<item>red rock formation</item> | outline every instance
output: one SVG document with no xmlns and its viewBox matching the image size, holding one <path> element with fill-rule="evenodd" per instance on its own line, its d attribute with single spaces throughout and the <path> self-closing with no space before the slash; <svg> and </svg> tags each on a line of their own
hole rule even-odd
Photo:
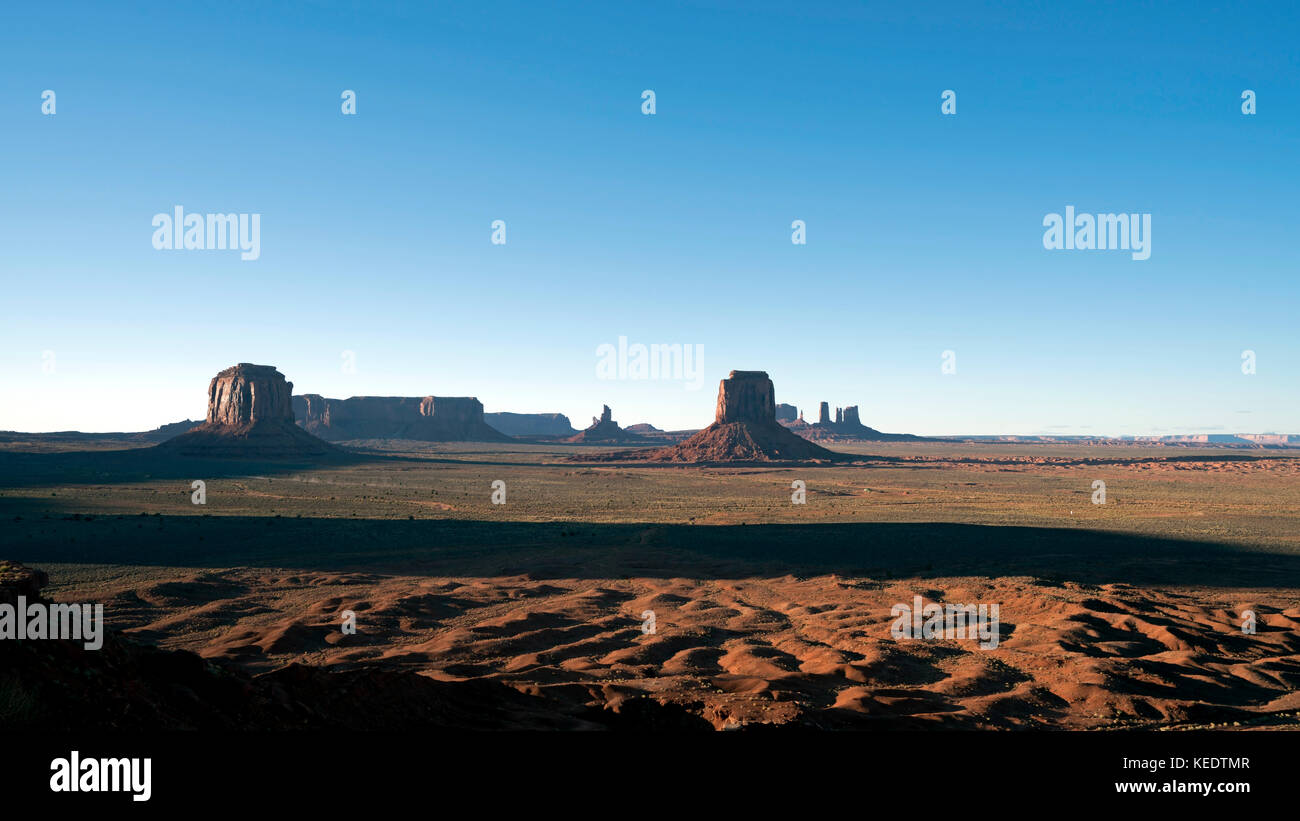
<svg viewBox="0 0 1300 821">
<path fill-rule="evenodd" d="M 828 420 L 827 405 L 824 401 L 821 405 L 822 411 L 822 420 L 815 424 L 809 425 L 796 423 L 788 425 L 791 430 L 803 437 L 813 441 L 914 441 L 922 438 L 914 435 L 882 433 L 861 423 L 858 406 L 851 406 L 841 409 L 837 407 L 834 422 Z"/>
<path fill-rule="evenodd" d="M 293 421 L 291 398 L 292 385 L 274 367 L 243 363 L 222 371 L 210 382 L 207 421 L 211 425 L 237 426 L 262 421 Z"/>
<path fill-rule="evenodd" d="M 321 455 L 334 450 L 331 446 L 295 426 L 291 398 L 292 384 L 274 367 L 242 363 L 222 371 L 210 381 L 207 421 L 190 431 L 161 443 L 158 447 L 182 455 L 209 458 L 276 458 Z"/>
<path fill-rule="evenodd" d="M 366 396 L 332 400 L 315 394 L 293 396 L 293 407 L 299 423 L 305 430 L 328 441 L 375 439 L 404 439 L 422 441 L 510 441 L 508 437 L 485 423 L 482 403 L 475 397 L 382 397 Z"/>
<path fill-rule="evenodd" d="M 294 663 L 257 676 L 237 665 L 184 650 L 164 650 L 145 643 L 140 637 L 104 628 L 102 648 L 86 652 L 80 639 L 0 641 L 0 721 L 6 739 L 42 737 L 46 734 L 202 731 L 301 731 L 583 730 L 712 729 L 707 721 L 684 710 L 646 698 L 623 701 L 617 709 L 590 709 L 586 699 L 527 694 L 496 680 L 439 681 L 412 671 L 360 665 L 346 670 Z M 53 604 L 39 592 L 48 582 L 46 573 L 0 558 L 0 603 Z"/>
<path fill-rule="evenodd" d="M 599 459 L 635 460 L 698 463 L 719 462 L 755 462 L 832 460 L 844 457 L 793 434 L 776 421 L 773 384 L 764 371 L 732 371 L 727 379 L 721 380 L 714 423 L 677 445 L 656 449 L 603 454 Z"/>
<path fill-rule="evenodd" d="M 733 422 L 755 422 L 776 421 L 773 384 L 764 371 L 732 371 L 729 378 L 721 381 L 718 395 L 715 422 L 722 424 Z"/>
<path fill-rule="evenodd" d="M 599 443 L 633 443 L 642 441 L 641 437 L 623 429 L 613 420 L 610 408 L 605 405 L 599 418 L 593 417 L 593 422 L 591 426 L 577 434 L 563 441 L 588 444 Z"/>
<path fill-rule="evenodd" d="M 509 436 L 571 436 L 577 432 L 566 415 L 558 413 L 524 413 L 498 412 L 484 414 L 486 424 Z"/>
<path fill-rule="evenodd" d="M 20 596 L 30 602 L 43 602 L 40 591 L 48 585 L 48 577 L 44 571 L 29 568 L 18 562 L 0 559 L 0 604 L 16 605 Z"/>
</svg>

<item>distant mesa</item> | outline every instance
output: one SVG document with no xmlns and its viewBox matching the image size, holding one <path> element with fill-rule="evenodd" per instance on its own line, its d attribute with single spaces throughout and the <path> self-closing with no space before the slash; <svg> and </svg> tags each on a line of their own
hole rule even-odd
<svg viewBox="0 0 1300 821">
<path fill-rule="evenodd" d="M 510 441 L 509 437 L 486 423 L 482 403 L 475 397 L 386 397 L 364 396 L 330 400 L 316 393 L 292 396 L 293 413 L 302 429 L 324 440 L 334 442 L 360 440 L 471 441 L 501 442 Z"/>
<path fill-rule="evenodd" d="M 295 425 L 291 397 L 292 386 L 278 370 L 271 366 L 241 363 L 218 373 L 210 382 L 206 421 L 187 432 L 163 442 L 156 447 L 182 455 L 209 458 L 286 458 L 321 455 L 334 451 L 333 447 Z"/>
<path fill-rule="evenodd" d="M 143 441 L 159 443 L 195 429 L 203 424 L 192 420 L 187 419 L 183 421 L 164 424 L 156 429 L 136 434 Z"/>
<path fill-rule="evenodd" d="M 644 439 L 636 434 L 623 429 L 612 418 L 612 412 L 608 406 L 604 404 L 600 418 L 593 417 L 592 425 L 564 441 L 575 443 L 590 444 L 601 443 L 644 443 Z"/>
<path fill-rule="evenodd" d="M 534 436 L 553 437 L 558 436 L 563 437 L 572 436 L 577 432 L 566 415 L 559 413 L 524 413 L 497 412 L 484 414 L 485 422 L 496 430 L 509 436 L 529 437 Z"/>
<path fill-rule="evenodd" d="M 777 403 L 775 411 L 775 417 L 778 422 L 793 422 L 801 417 L 796 406 L 783 403 Z"/>
<path fill-rule="evenodd" d="M 829 402 L 819 402 L 818 423 L 810 424 L 805 421 L 801 414 L 794 420 L 780 419 L 781 424 L 802 437 L 814 441 L 921 441 L 923 437 L 907 434 L 884 433 L 861 423 L 858 406 L 836 407 L 832 418 Z"/>
<path fill-rule="evenodd" d="M 777 422 L 773 383 L 765 371 L 732 371 L 727 379 L 720 380 L 714 423 L 679 444 L 655 449 L 604 454 L 597 458 L 691 463 L 730 462 L 827 461 L 846 458 L 796 435 Z"/>
<path fill-rule="evenodd" d="M 626 431 L 640 435 L 648 435 L 661 434 L 666 432 L 649 423 L 639 423 L 625 427 Z"/>
</svg>

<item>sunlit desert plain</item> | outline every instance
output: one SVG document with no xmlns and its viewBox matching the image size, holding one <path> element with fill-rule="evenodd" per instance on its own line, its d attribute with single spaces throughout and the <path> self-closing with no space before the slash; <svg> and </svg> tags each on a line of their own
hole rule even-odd
<svg viewBox="0 0 1300 821">
<path fill-rule="evenodd" d="M 6 557 L 46 571 L 53 600 L 104 602 L 108 626 L 142 643 L 189 651 L 260 676 L 296 663 L 338 671 L 381 668 L 447 681 L 495 680 L 566 716 L 616 715 L 651 704 L 681 726 L 740 730 L 769 726 L 835 728 L 1156 728 L 1300 726 L 1300 456 L 1289 450 L 930 442 L 835 445 L 855 460 L 833 465 L 706 467 L 597 461 L 599 449 L 573 445 L 359 442 L 327 464 L 161 459 L 152 450 L 10 444 L 0 453 L 0 519 Z M 892 607 L 921 600 L 999 605 L 999 641 L 896 639 Z M 205 482 L 206 504 L 193 504 L 193 481 Z M 355 634 L 342 631 L 346 610 L 355 615 Z M 1247 610 L 1256 614 L 1254 634 L 1242 630 Z M 494 482 L 504 482 L 504 503 L 493 503 Z M 804 503 L 794 503 L 794 482 L 805 484 Z M 1105 482 L 1105 504 L 1095 504 L 1097 480 Z"/>
</svg>

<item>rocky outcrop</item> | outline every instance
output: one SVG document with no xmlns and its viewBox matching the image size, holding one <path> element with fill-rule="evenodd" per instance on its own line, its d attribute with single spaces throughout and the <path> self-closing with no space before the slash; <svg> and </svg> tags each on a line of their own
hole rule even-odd
<svg viewBox="0 0 1300 821">
<path fill-rule="evenodd" d="M 150 442 L 159 443 L 195 429 L 203 423 L 187 419 L 183 421 L 165 424 L 154 430 L 135 434 L 140 440 Z"/>
<path fill-rule="evenodd" d="M 796 435 L 777 422 L 773 383 L 764 371 L 733 371 L 720 383 L 714 423 L 679 444 L 663 448 L 607 454 L 597 458 L 610 459 L 694 463 L 731 462 L 830 461 L 844 457 Z"/>
<path fill-rule="evenodd" d="M 20 597 L 29 602 L 43 602 L 40 591 L 48 585 L 48 576 L 44 571 L 29 568 L 20 563 L 8 560 L 0 559 L 0 604 L 16 606 Z"/>
<path fill-rule="evenodd" d="M 835 409 L 834 421 L 830 421 L 829 406 L 828 402 L 820 402 L 819 422 L 811 425 L 802 422 L 786 423 L 787 427 L 802 437 L 814 441 L 914 441 L 924 438 L 913 435 L 884 433 L 861 423 L 858 405 Z"/>
<path fill-rule="evenodd" d="M 509 437 L 485 423 L 482 403 L 475 397 L 384 397 L 364 396 L 345 399 L 330 399 L 317 394 L 292 396 L 293 411 L 303 429 L 330 442 L 373 439 L 432 441 L 509 441 Z"/>
<path fill-rule="evenodd" d="M 523 413 L 498 412 L 485 414 L 484 418 L 487 424 L 504 434 L 511 436 L 571 436 L 577 432 L 566 415 L 558 413 Z"/>
<path fill-rule="evenodd" d="M 779 422 L 793 422 L 797 420 L 800 415 L 796 406 L 779 402 L 776 406 L 776 420 Z"/>
<path fill-rule="evenodd" d="M 609 407 L 605 405 L 599 418 L 593 416 L 592 425 L 574 436 L 567 438 L 566 442 L 585 444 L 614 443 L 634 443 L 643 441 L 642 438 L 621 428 L 616 421 L 612 420 L 612 413 Z"/>
<path fill-rule="evenodd" d="M 221 372 L 210 381 L 206 423 L 213 425 L 237 426 L 264 421 L 294 422 L 291 400 L 292 384 L 274 367 L 242 363 Z"/>
<path fill-rule="evenodd" d="M 240 666 L 182 650 L 162 650 L 139 639 L 105 627 L 100 650 L 86 651 L 81 640 L 0 641 L 0 732 L 19 739 L 24 734 L 198 730 L 219 731 L 294 731 L 581 730 L 712 729 L 707 721 L 678 707 L 645 699 L 627 700 L 614 709 L 588 706 L 589 697 L 530 695 L 496 680 L 440 681 L 410 670 L 385 669 L 370 665 L 347 665 L 347 669 L 309 666 L 297 663 L 255 676 Z M 15 604 L 22 595 L 27 604 L 51 602 L 39 595 L 47 580 L 44 572 L 0 559 L 0 603 Z"/>
<path fill-rule="evenodd" d="M 732 371 L 730 377 L 721 381 L 716 405 L 715 422 L 721 424 L 736 422 L 774 422 L 776 418 L 773 384 L 764 371 Z"/>
<path fill-rule="evenodd" d="M 327 454 L 334 448 L 295 426 L 291 397 L 292 385 L 275 367 L 242 363 L 222 371 L 209 382 L 207 420 L 188 432 L 162 442 L 157 447 L 180 455 L 204 458 L 292 458 Z"/>
</svg>

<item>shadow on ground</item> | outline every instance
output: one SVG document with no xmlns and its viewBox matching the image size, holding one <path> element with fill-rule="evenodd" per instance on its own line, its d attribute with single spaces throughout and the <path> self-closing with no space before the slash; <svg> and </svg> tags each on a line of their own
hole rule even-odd
<svg viewBox="0 0 1300 821">
<path fill-rule="evenodd" d="M 218 567 L 244 566 L 327 571 L 358 571 L 439 576 L 493 576 L 526 574 L 534 578 L 610 578 L 655 577 L 731 578 L 760 575 L 816 575 L 833 573 L 881 578 L 960 576 L 1031 576 L 1046 581 L 1216 587 L 1300 587 L 1300 556 L 1224 544 L 1077 529 L 935 523 L 822 523 L 708 526 L 629 523 L 547 522 L 201 516 L 46 514 L 13 515 L 12 510 L 0 520 L 0 555 L 34 566 L 52 563 Z"/>
</svg>

